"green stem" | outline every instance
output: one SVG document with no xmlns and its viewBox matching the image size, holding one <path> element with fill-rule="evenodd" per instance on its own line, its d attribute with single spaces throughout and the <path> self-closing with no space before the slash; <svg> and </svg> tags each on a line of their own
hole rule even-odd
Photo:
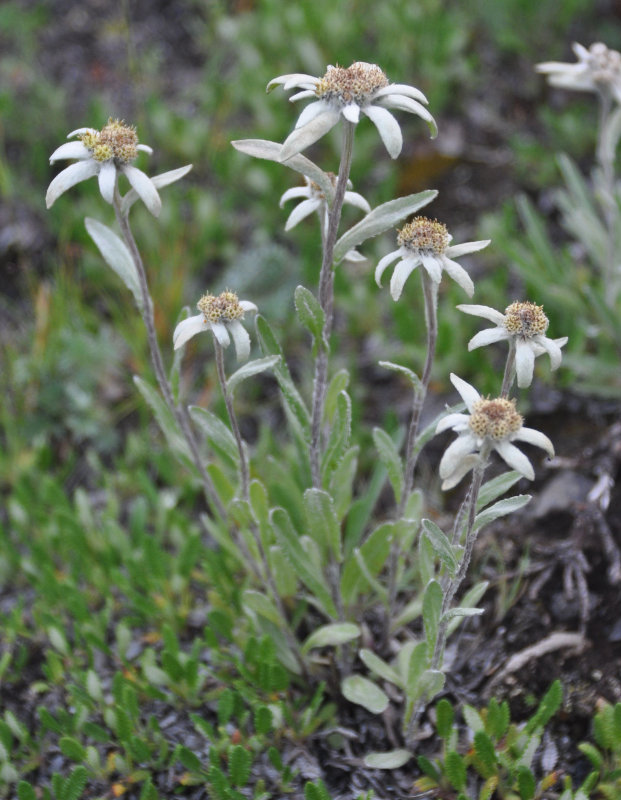
<svg viewBox="0 0 621 800">
<path fill-rule="evenodd" d="M 175 404 L 172 388 L 167 377 L 156 333 L 152 298 L 149 291 L 145 267 L 130 227 L 128 216 L 121 213 L 121 198 L 116 187 L 113 206 L 123 238 L 132 258 L 138 276 L 142 302 L 141 313 L 147 334 L 152 363 L 160 390 L 168 407 L 180 428 L 190 451 L 193 462 L 199 473 L 208 505 L 215 509 L 220 516 L 224 518 L 225 510 L 201 459 L 196 439 L 192 430 L 188 412 L 184 406 Z"/>
<path fill-rule="evenodd" d="M 343 140 L 339 172 L 333 201 L 328 218 L 328 229 L 325 237 L 319 283 L 319 301 L 324 314 L 324 322 L 321 341 L 317 343 L 317 354 L 313 387 L 310 458 L 313 487 L 321 488 L 321 432 L 327 386 L 327 379 L 329 355 L 329 342 L 333 321 L 333 286 L 334 280 L 333 259 L 339 224 L 351 166 L 355 125 L 343 119 Z"/>
</svg>

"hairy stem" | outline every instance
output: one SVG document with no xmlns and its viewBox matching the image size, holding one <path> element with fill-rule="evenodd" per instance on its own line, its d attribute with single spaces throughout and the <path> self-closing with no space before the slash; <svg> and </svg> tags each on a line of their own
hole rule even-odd
<svg viewBox="0 0 621 800">
<path fill-rule="evenodd" d="M 218 377 L 224 399 L 229 420 L 239 453 L 242 493 L 243 500 L 249 501 L 249 469 L 244 444 L 241 435 L 234 407 L 232 396 L 228 389 L 224 366 L 223 349 L 214 336 L 214 344 Z"/>
<path fill-rule="evenodd" d="M 505 366 L 500 396 L 503 398 L 508 398 L 515 376 L 515 363 L 516 347 L 514 339 L 509 339 L 509 350 Z"/>
<path fill-rule="evenodd" d="M 153 304 L 149 290 L 145 267 L 129 224 L 128 216 L 121 212 L 120 195 L 116 187 L 113 205 L 116 217 L 125 243 L 129 251 L 136 269 L 139 281 L 142 303 L 141 313 L 146 330 L 153 367 L 160 390 L 168 407 L 178 424 L 190 451 L 193 462 L 199 473 L 208 505 L 222 517 L 226 514 L 224 508 L 201 458 L 196 439 L 192 430 L 188 412 L 184 406 L 175 404 L 172 388 L 167 376 L 157 338 L 154 317 Z"/>
<path fill-rule="evenodd" d="M 421 416 L 429 385 L 435 354 L 437 335 L 437 299 L 438 285 L 421 266 L 421 276 L 425 307 L 425 314 L 427 333 L 427 348 L 425 362 L 420 383 L 414 390 L 412 412 L 407 437 L 405 463 L 404 485 L 401 498 L 396 513 L 396 520 L 401 519 L 413 487 L 414 473 L 419 452 L 417 445 Z M 397 594 L 397 575 L 399 552 L 398 536 L 394 538 L 391 547 L 388 583 L 389 619 L 394 617 Z"/>
<path fill-rule="evenodd" d="M 476 506 L 489 455 L 489 448 L 484 445 L 481 450 L 479 462 L 474 469 L 467 497 L 467 507 L 466 530 L 464 550 L 456 572 L 443 587 L 443 600 L 440 613 L 440 621 L 429 669 L 435 671 L 441 669 L 446 642 L 448 634 L 449 619 L 441 619 L 451 607 L 455 596 L 467 573 L 478 532 L 473 530 L 476 516 Z M 408 725 L 406 740 L 410 749 L 414 744 L 414 739 L 420 717 L 427 703 L 430 698 L 422 697 L 415 704 Z"/>
<path fill-rule="evenodd" d="M 338 229 L 351 166 L 355 125 L 343 119 L 343 140 L 339 172 L 333 202 L 329 212 L 327 231 L 323 244 L 323 253 L 319 284 L 319 301 L 324 314 L 324 322 L 321 341 L 317 343 L 317 354 L 313 387 L 310 460 L 313 486 L 317 488 L 321 486 L 320 464 L 321 460 L 321 433 L 326 391 L 329 355 L 329 338 L 331 333 L 333 320 L 333 284 L 334 280 L 333 261 L 334 249 L 337 239 Z"/>
</svg>

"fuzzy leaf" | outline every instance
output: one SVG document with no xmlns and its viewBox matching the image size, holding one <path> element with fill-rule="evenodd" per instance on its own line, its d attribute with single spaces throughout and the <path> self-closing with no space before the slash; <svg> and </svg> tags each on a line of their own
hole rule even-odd
<svg viewBox="0 0 621 800">
<path fill-rule="evenodd" d="M 321 471 L 324 484 L 329 482 L 329 477 L 337 468 L 349 445 L 351 434 L 351 401 L 347 392 L 343 391 L 338 394 L 336 413 L 333 424 L 329 434 L 327 446 L 322 461 Z"/>
<path fill-rule="evenodd" d="M 404 688 L 404 683 L 399 674 L 392 667 L 370 650 L 362 648 L 359 652 L 359 657 L 368 669 L 375 673 L 375 674 L 400 688 Z"/>
<path fill-rule="evenodd" d="M 405 749 L 396 749 L 388 752 L 377 752 L 369 753 L 364 759 L 365 766 L 372 769 L 398 769 L 408 762 L 413 756 L 411 752 Z"/>
<path fill-rule="evenodd" d="M 490 506 L 476 515 L 473 530 L 478 531 L 484 526 L 499 518 L 514 512 L 525 506 L 531 500 L 531 495 L 517 495 L 499 501 Z"/>
<path fill-rule="evenodd" d="M 209 410 L 198 406 L 193 406 L 189 408 L 189 413 L 194 421 L 206 436 L 211 445 L 215 447 L 220 453 L 225 455 L 236 465 L 238 461 L 239 455 L 234 435 L 223 421 Z"/>
<path fill-rule="evenodd" d="M 85 224 L 87 231 L 98 248 L 104 260 L 121 279 L 133 295 L 139 311 L 143 309 L 143 302 L 138 273 L 129 251 L 124 242 L 107 226 L 94 219 L 86 217 Z"/>
<path fill-rule="evenodd" d="M 481 599 L 488 587 L 489 583 L 488 581 L 481 581 L 470 588 L 463 597 L 461 602 L 463 607 L 470 607 L 475 605 Z M 451 635 L 459 626 L 463 620 L 463 617 L 454 617 L 449 623 L 447 630 L 447 635 Z"/>
<path fill-rule="evenodd" d="M 274 374 L 279 385 L 281 396 L 287 417 L 293 429 L 306 444 L 310 441 L 310 416 L 307 408 L 297 389 L 294 384 L 287 366 L 282 349 L 266 320 L 259 313 L 255 318 L 255 327 L 260 347 L 265 355 L 279 355 L 282 359 L 274 365 Z"/>
<path fill-rule="evenodd" d="M 325 625 L 315 630 L 306 640 L 302 646 L 302 652 L 306 653 L 312 649 L 328 646 L 337 646 L 348 642 L 360 636 L 361 632 L 359 627 L 351 623 L 344 622 Z"/>
<path fill-rule="evenodd" d="M 372 434 L 375 446 L 378 452 L 380 460 L 386 468 L 388 475 L 395 497 L 396 502 L 399 503 L 401 499 L 404 478 L 403 471 L 403 464 L 396 445 L 388 434 L 381 428 L 375 427 Z"/>
<path fill-rule="evenodd" d="M 289 516 L 283 508 L 276 508 L 271 511 L 271 522 L 276 538 L 282 549 L 284 555 L 289 560 L 300 579 L 322 604 L 328 614 L 333 617 L 337 616 L 335 607 L 322 575 L 316 568 L 301 545 L 300 539 L 293 527 Z"/>
<path fill-rule="evenodd" d="M 227 388 L 231 394 L 240 383 L 248 378 L 270 369 L 273 369 L 280 360 L 280 356 L 268 356 L 266 357 L 257 359 L 245 363 L 230 376 L 227 381 Z"/>
<path fill-rule="evenodd" d="M 320 489 L 311 488 L 306 490 L 304 494 L 304 503 L 309 533 L 325 553 L 330 553 L 332 558 L 341 563 L 343 556 L 341 542 L 341 532 L 331 496 L 326 492 Z"/>
<path fill-rule="evenodd" d="M 481 615 L 484 609 L 463 607 L 455 607 L 450 609 L 442 616 L 441 621 L 445 620 L 450 621 L 458 617 L 469 617 Z"/>
<path fill-rule="evenodd" d="M 404 219 L 432 201 L 438 195 L 436 190 L 426 190 L 425 191 L 389 201 L 375 208 L 340 238 L 336 244 L 333 257 L 334 263 L 340 262 L 349 250 L 358 246 L 368 239 L 394 227 Z"/>
<path fill-rule="evenodd" d="M 422 535 L 428 538 L 435 554 L 448 568 L 451 575 L 455 574 L 458 564 L 454 554 L 453 548 L 448 538 L 436 523 L 428 519 L 423 519 L 421 524 L 423 531 Z"/>
<path fill-rule="evenodd" d="M 249 589 L 243 592 L 242 601 L 242 605 L 251 613 L 255 613 L 270 621 L 278 628 L 283 628 L 283 621 L 276 607 L 270 598 L 262 592 Z"/>
<path fill-rule="evenodd" d="M 319 185 L 324 195 L 328 200 L 330 206 L 334 195 L 334 187 L 328 175 L 316 165 L 306 157 L 299 154 L 292 157 L 283 162 L 280 159 L 283 144 L 261 139 L 232 140 L 231 145 L 238 151 L 253 157 L 269 160 L 278 163 L 282 163 L 312 180 Z"/>
<path fill-rule="evenodd" d="M 423 618 L 426 640 L 429 648 L 429 652 L 432 652 L 436 642 L 443 598 L 443 593 L 440 584 L 435 580 L 431 580 L 426 586 L 423 598 Z"/>
<path fill-rule="evenodd" d="M 349 372 L 345 369 L 341 369 L 333 375 L 328 385 L 326 392 L 324 407 L 324 418 L 327 423 L 332 421 L 336 410 L 338 397 L 341 391 L 345 390 L 349 387 L 350 377 Z"/>
<path fill-rule="evenodd" d="M 356 675 L 351 675 L 344 679 L 341 684 L 341 689 L 343 694 L 348 701 L 362 706 L 372 713 L 377 714 L 383 713 L 389 705 L 389 697 L 375 684 L 362 676 Z"/>
<path fill-rule="evenodd" d="M 134 376 L 134 382 L 144 399 L 151 408 L 154 414 L 159 426 L 172 450 L 184 457 L 187 461 L 191 461 L 189 450 L 187 445 L 180 433 L 175 420 L 170 410 L 160 395 L 158 391 L 139 376 Z"/>
<path fill-rule="evenodd" d="M 394 524 L 389 522 L 381 525 L 372 532 L 359 549 L 360 555 L 364 560 L 369 573 L 374 576 L 380 572 L 388 557 L 393 534 Z M 341 584 L 341 594 L 346 605 L 352 604 L 360 593 L 368 590 L 368 582 L 356 559 L 350 556 L 345 562 L 342 573 Z"/>
<path fill-rule="evenodd" d="M 404 366 L 388 361 L 380 361 L 378 366 L 400 373 L 408 378 L 415 390 L 422 389 L 422 384 L 418 375 L 408 368 Z"/>
<path fill-rule="evenodd" d="M 419 683 L 428 663 L 427 646 L 427 641 L 421 641 L 412 648 L 407 664 L 405 672 L 407 692 L 408 697 L 419 697 Z"/>
<path fill-rule="evenodd" d="M 477 499 L 476 510 L 479 511 L 506 492 L 523 477 L 521 473 L 515 470 L 511 470 L 496 477 L 488 481 L 482 486 Z"/>
<path fill-rule="evenodd" d="M 294 302 L 299 321 L 309 331 L 316 342 L 322 341 L 323 337 L 323 328 L 325 320 L 325 315 L 316 297 L 307 289 L 299 284 L 294 291 Z"/>
<path fill-rule="evenodd" d="M 59 747 L 61 751 L 65 756 L 73 761 L 80 762 L 84 760 L 86 752 L 85 748 L 74 738 L 67 736 L 63 736 L 59 742 Z"/>
<path fill-rule="evenodd" d="M 474 732 L 483 731 L 485 727 L 484 721 L 478 711 L 468 704 L 464 704 L 462 710 L 462 714 L 467 725 Z"/>
</svg>

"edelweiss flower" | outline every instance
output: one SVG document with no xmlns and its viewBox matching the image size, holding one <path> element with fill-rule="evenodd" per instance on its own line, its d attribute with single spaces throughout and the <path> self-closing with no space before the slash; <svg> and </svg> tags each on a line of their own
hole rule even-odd
<svg viewBox="0 0 621 800">
<path fill-rule="evenodd" d="M 515 363 L 518 387 L 522 388 L 530 386 L 533 376 L 535 358 L 545 352 L 549 354 L 552 371 L 560 366 L 562 357 L 561 348 L 567 341 L 567 336 L 554 340 L 544 336 L 550 322 L 543 311 L 543 307 L 531 302 L 515 302 L 508 306 L 503 314 L 490 307 L 479 305 L 458 305 L 457 308 L 465 313 L 487 319 L 495 323 L 497 327 L 484 330 L 475 335 L 468 344 L 468 349 L 472 350 L 485 345 L 504 340 L 513 341 L 515 346 Z"/>
<path fill-rule="evenodd" d="M 48 188 L 46 196 L 46 204 L 49 209 L 58 197 L 74 185 L 95 175 L 98 176 L 100 192 L 103 198 L 109 203 L 113 202 L 118 172 L 124 174 L 152 214 L 158 216 L 161 209 L 161 201 L 155 185 L 146 174 L 132 165 L 140 150 L 152 154 L 152 149 L 146 145 L 138 143 L 138 138 L 134 127 L 126 126 L 122 121 L 110 119 L 100 132 L 91 128 L 81 128 L 70 133 L 67 138 L 77 136 L 79 140 L 63 144 L 50 156 L 50 163 L 65 159 L 79 159 L 78 163 L 69 166 L 55 177 Z"/>
<path fill-rule="evenodd" d="M 621 104 L 621 52 L 609 49 L 604 43 L 593 43 L 589 49 L 575 42 L 572 47 L 578 59 L 578 63 L 546 62 L 536 65 L 536 71 L 548 75 L 548 81 L 553 86 L 580 91 L 587 91 L 603 94 L 611 94 L 617 102 Z"/>
<path fill-rule="evenodd" d="M 316 210 L 325 226 L 327 222 L 327 215 L 329 210 L 324 193 L 319 185 L 305 176 L 306 185 L 292 188 L 286 191 L 280 199 L 279 205 L 281 209 L 288 200 L 296 198 L 306 198 L 295 207 L 287 219 L 285 230 L 288 231 Z M 347 190 L 344 196 L 344 202 L 356 206 L 368 214 L 371 210 L 370 205 L 361 194 Z M 335 188 L 338 178 L 334 173 L 326 173 Z M 351 186 L 350 180 L 347 186 Z"/>
<path fill-rule="evenodd" d="M 480 462 L 482 452 L 485 459 L 491 450 L 496 450 L 507 464 L 530 480 L 534 480 L 534 470 L 529 460 L 512 442 L 516 440 L 527 442 L 545 450 L 550 457 L 554 457 L 554 448 L 548 437 L 533 429 L 522 427 L 523 419 L 514 406 L 516 401 L 503 398 L 492 399 L 482 398 L 473 386 L 451 373 L 451 381 L 460 394 L 470 414 L 454 413 L 442 418 L 436 429 L 436 434 L 451 428 L 460 435 L 447 449 L 440 463 L 439 474 L 443 480 L 442 489 L 447 490 L 457 485 L 469 471 Z"/>
<path fill-rule="evenodd" d="M 303 90 L 291 96 L 290 101 L 315 97 L 315 101 L 305 108 L 298 119 L 295 129 L 285 141 L 281 153 L 281 161 L 286 160 L 311 145 L 335 126 L 342 116 L 351 123 L 358 124 L 361 111 L 374 123 L 390 156 L 395 159 L 402 150 L 402 135 L 399 125 L 387 108 L 394 108 L 413 113 L 425 120 L 431 129 L 433 136 L 437 135 L 437 126 L 432 116 L 422 104 L 428 102 L 423 93 L 411 86 L 400 84 L 390 84 L 384 72 L 376 65 L 365 62 L 355 62 L 348 68 L 329 66 L 324 76 L 320 78 L 304 74 L 287 74 L 274 79 L 267 85 L 267 92 L 281 83 L 286 91 L 296 87 Z"/>
<path fill-rule="evenodd" d="M 230 336 L 232 336 L 236 350 L 237 359 L 241 361 L 248 359 L 250 351 L 250 337 L 241 322 L 246 311 L 254 312 L 258 310 L 254 303 L 244 300 L 240 301 L 235 293 L 226 291 L 217 296 L 206 294 L 202 297 L 197 304 L 200 314 L 183 320 L 176 326 L 173 336 L 174 350 L 178 349 L 196 334 L 210 329 L 221 347 L 227 347 L 230 343 Z"/>
<path fill-rule="evenodd" d="M 402 259 L 397 263 L 392 276 L 390 287 L 391 295 L 395 301 L 399 299 L 405 282 L 411 273 L 421 264 L 435 283 L 440 283 L 443 269 L 472 297 L 474 286 L 467 272 L 456 262 L 452 258 L 481 250 L 489 244 L 490 240 L 484 240 L 449 246 L 452 238 L 443 224 L 419 215 L 398 231 L 397 241 L 399 248 L 383 257 L 378 264 L 375 271 L 375 279 L 380 288 L 383 271 L 398 258 Z"/>
</svg>

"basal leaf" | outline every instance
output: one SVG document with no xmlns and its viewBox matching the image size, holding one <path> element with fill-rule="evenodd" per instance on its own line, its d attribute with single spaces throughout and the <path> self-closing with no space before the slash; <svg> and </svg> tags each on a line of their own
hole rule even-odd
<svg viewBox="0 0 621 800">
<path fill-rule="evenodd" d="M 352 675 L 347 677 L 342 681 L 341 686 L 342 693 L 348 701 L 362 706 L 372 713 L 376 714 L 380 714 L 384 712 L 388 706 L 389 702 L 389 698 L 382 689 L 372 682 L 365 678 L 359 675 Z"/>
</svg>

